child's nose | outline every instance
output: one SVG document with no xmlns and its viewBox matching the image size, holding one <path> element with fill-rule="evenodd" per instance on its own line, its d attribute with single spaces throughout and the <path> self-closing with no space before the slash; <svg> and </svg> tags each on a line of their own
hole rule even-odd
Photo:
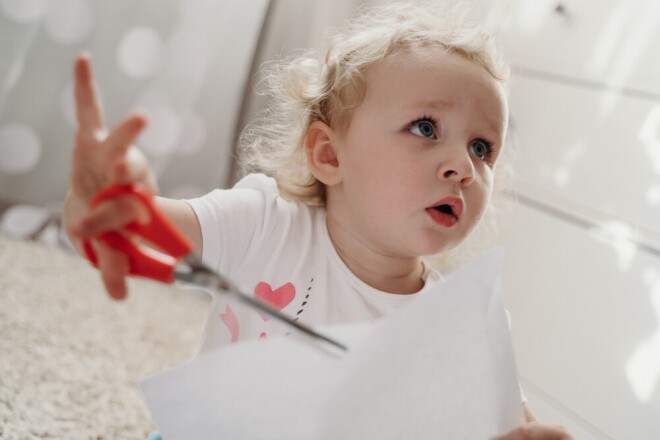
<svg viewBox="0 0 660 440">
<path fill-rule="evenodd" d="M 455 150 L 449 156 L 445 156 L 438 169 L 438 179 L 442 181 L 454 181 L 459 182 L 461 186 L 469 186 L 474 180 L 475 171 L 474 166 L 468 152 L 463 150 L 459 152 Z"/>
</svg>

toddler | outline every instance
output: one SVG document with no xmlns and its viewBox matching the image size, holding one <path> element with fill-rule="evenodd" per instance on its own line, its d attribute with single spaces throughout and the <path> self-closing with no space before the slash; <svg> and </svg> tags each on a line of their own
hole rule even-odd
<svg viewBox="0 0 660 440">
<path fill-rule="evenodd" d="M 208 264 L 280 310 L 311 326 L 376 319 L 420 296 L 442 277 L 424 257 L 440 254 L 460 244 L 474 230 L 490 204 L 498 161 L 505 143 L 509 115 L 505 90 L 508 69 L 499 59 L 487 34 L 457 13 L 430 4 L 422 6 L 403 3 L 366 11 L 336 34 L 323 60 L 306 55 L 275 64 L 267 72 L 271 108 L 241 138 L 240 160 L 247 175 L 230 190 L 216 190 L 198 199 L 183 201 L 158 198 L 157 204 L 191 240 L 197 253 Z M 72 185 L 66 201 L 65 223 L 74 244 L 108 230 L 118 230 L 131 221 L 146 222 L 149 214 L 131 197 L 118 198 L 88 209 L 89 199 L 109 184 L 137 182 L 157 192 L 156 179 L 144 155 L 132 144 L 146 124 L 146 116 L 134 112 L 107 133 L 93 82 L 89 57 L 81 55 L 75 64 L 75 97 L 79 127 L 73 157 Z M 268 337 L 280 329 L 265 316 L 215 300 L 206 331 L 203 349 L 239 340 Z M 119 299 L 126 296 L 127 256 L 95 241 L 102 278 L 110 296 Z M 501 439 L 570 439 L 564 429 L 538 424 L 524 404 L 528 423 Z"/>
</svg>

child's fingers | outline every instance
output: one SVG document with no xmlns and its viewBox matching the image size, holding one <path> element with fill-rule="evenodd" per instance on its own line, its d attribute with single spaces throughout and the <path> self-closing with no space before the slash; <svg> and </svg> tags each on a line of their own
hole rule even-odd
<svg viewBox="0 0 660 440">
<path fill-rule="evenodd" d="M 85 217 L 76 225 L 73 228 L 73 232 L 81 238 L 91 238 L 108 231 L 117 230 L 121 229 L 126 225 L 133 222 L 146 223 L 149 221 L 150 217 L 149 211 L 140 200 L 132 196 L 122 196 L 101 203 L 97 206 Z"/>
<path fill-rule="evenodd" d="M 115 163 L 110 175 L 113 183 L 118 184 L 127 184 L 135 182 L 139 182 L 146 186 L 152 193 L 157 193 L 157 184 L 156 179 L 152 172 L 147 159 L 136 146 L 129 149 L 124 157 Z"/>
<path fill-rule="evenodd" d="M 119 157 L 124 155 L 134 142 L 135 140 L 146 125 L 147 119 L 145 115 L 141 113 L 135 113 L 127 117 L 116 126 L 110 133 L 104 142 L 107 153 L 111 155 L 111 157 Z"/>
<path fill-rule="evenodd" d="M 88 54 L 80 54 L 75 61 L 74 76 L 74 93 L 77 119 L 80 129 L 90 132 L 96 132 L 104 129 L 103 117 L 95 87 L 90 57 Z"/>
<path fill-rule="evenodd" d="M 563 427 L 557 426 L 551 426 L 538 423 L 532 422 L 518 428 L 506 435 L 501 437 L 498 437 L 497 440 L 573 440 L 573 437 L 570 436 Z"/>
<path fill-rule="evenodd" d="M 96 248 L 98 260 L 98 266 L 101 273 L 102 279 L 106 289 L 112 298 L 119 300 L 124 299 L 127 295 L 126 278 L 129 272 L 129 261 L 127 255 L 115 250 L 102 242 L 98 242 Z"/>
</svg>

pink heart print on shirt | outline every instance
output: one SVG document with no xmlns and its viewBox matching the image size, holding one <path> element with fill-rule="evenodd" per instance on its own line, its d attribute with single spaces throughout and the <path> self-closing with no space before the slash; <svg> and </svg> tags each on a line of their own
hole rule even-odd
<svg viewBox="0 0 660 440">
<path fill-rule="evenodd" d="M 255 297 L 271 305 L 280 311 L 293 301 L 296 295 L 295 286 L 290 282 L 283 285 L 274 290 L 272 289 L 271 285 L 265 282 L 259 282 L 254 289 L 254 293 Z M 267 321 L 269 317 L 261 312 L 260 314 L 263 320 Z"/>
<path fill-rule="evenodd" d="M 238 341 L 239 333 L 239 325 L 238 320 L 235 314 L 229 305 L 227 305 L 224 313 L 221 313 L 219 316 L 224 323 L 227 327 L 230 333 L 230 342 L 234 343 Z"/>
</svg>

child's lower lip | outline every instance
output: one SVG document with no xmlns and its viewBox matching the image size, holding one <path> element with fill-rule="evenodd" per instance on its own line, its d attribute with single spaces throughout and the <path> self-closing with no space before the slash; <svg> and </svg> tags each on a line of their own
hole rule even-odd
<svg viewBox="0 0 660 440">
<path fill-rule="evenodd" d="M 432 208 L 425 209 L 429 215 L 436 224 L 447 227 L 451 227 L 456 224 L 458 220 L 455 216 L 441 212 L 436 209 Z"/>
</svg>

